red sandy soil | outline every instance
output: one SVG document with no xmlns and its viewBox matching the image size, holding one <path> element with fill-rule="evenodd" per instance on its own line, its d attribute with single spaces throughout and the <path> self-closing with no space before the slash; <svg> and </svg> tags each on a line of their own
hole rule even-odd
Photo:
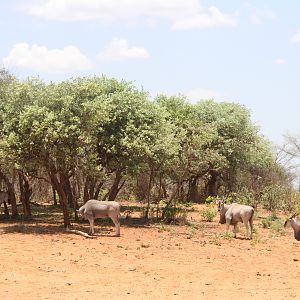
<svg viewBox="0 0 300 300">
<path fill-rule="evenodd" d="M 200 221 L 199 213 L 194 213 L 193 222 L 197 227 L 185 225 L 170 225 L 130 226 L 122 219 L 121 237 L 114 237 L 114 229 L 112 225 L 95 226 L 97 237 L 91 240 L 79 235 L 63 232 L 61 224 L 37 223 L 32 222 L 23 224 L 8 222 L 0 222 L 0 251 L 1 255 L 0 266 L 0 299 L 152 299 L 231 299 L 300 299 L 300 242 L 294 240 L 291 228 L 283 235 L 261 227 L 261 219 L 255 219 L 256 233 L 252 241 L 243 239 L 245 232 L 242 224 L 237 239 L 227 238 L 224 234 L 225 226 L 218 223 L 218 217 L 210 223 Z M 88 223 L 76 224 L 76 228 L 88 232 Z M 196 206 L 198 210 L 204 207 Z"/>
</svg>

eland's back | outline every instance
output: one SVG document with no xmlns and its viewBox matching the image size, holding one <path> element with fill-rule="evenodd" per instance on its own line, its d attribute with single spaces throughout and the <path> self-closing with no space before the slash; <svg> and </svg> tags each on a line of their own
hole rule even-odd
<svg viewBox="0 0 300 300">
<path fill-rule="evenodd" d="M 109 217 L 113 222 L 115 224 L 116 230 L 116 235 L 119 236 L 120 234 L 120 223 L 119 221 L 121 205 L 118 202 L 114 201 L 100 201 L 92 199 L 87 201 L 84 205 L 80 207 L 78 211 L 81 215 L 83 217 L 89 221 L 90 223 L 90 233 L 94 234 L 94 220 L 98 218 L 105 218 Z"/>
</svg>

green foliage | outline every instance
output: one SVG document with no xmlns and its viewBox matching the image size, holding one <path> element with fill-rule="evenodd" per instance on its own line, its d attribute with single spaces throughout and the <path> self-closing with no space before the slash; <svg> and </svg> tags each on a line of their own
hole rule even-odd
<svg viewBox="0 0 300 300">
<path fill-rule="evenodd" d="M 281 235 L 285 233 L 284 226 L 284 221 L 277 217 L 275 213 L 272 213 L 271 215 L 266 218 L 262 220 L 262 224 L 263 228 L 270 228 L 274 233 L 279 234 Z"/>
<path fill-rule="evenodd" d="M 284 225 L 283 227 L 284 223 L 281 219 L 277 219 L 272 222 L 270 227 L 271 229 L 272 230 L 277 233 L 281 235 L 283 235 L 285 232 Z"/>
<path fill-rule="evenodd" d="M 253 190 L 245 186 L 240 189 L 240 190 L 235 193 L 234 192 L 233 198 L 237 199 L 236 200 L 239 204 L 250 205 L 255 205 L 255 196 Z"/>
<path fill-rule="evenodd" d="M 205 200 L 205 204 L 210 205 L 210 204 L 214 204 L 218 199 L 218 197 L 208 196 Z"/>
<path fill-rule="evenodd" d="M 260 233 L 254 228 L 256 230 L 253 230 L 252 239 L 250 243 L 253 247 L 254 246 L 257 244 L 262 243 L 266 243 L 266 239 L 263 239 Z"/>
<path fill-rule="evenodd" d="M 163 221 L 162 218 L 162 214 L 165 209 L 166 205 L 166 201 L 160 201 L 159 203 L 155 204 L 151 204 L 149 208 L 148 217 L 151 219 L 166 223 L 186 223 L 188 205 L 183 204 L 176 201 L 166 209 Z M 147 209 L 147 207 L 143 207 L 141 214 L 142 217 L 145 217 Z"/>
<path fill-rule="evenodd" d="M 249 112 L 244 106 L 232 103 L 217 103 L 211 100 L 199 102 L 196 107 L 199 119 L 203 122 L 209 124 L 211 128 L 213 128 L 215 133 L 210 141 L 210 149 L 213 150 L 210 163 L 216 168 L 221 167 L 234 167 L 243 163 L 247 155 L 250 148 L 253 144 L 257 135 L 257 129 L 251 122 Z"/>
<path fill-rule="evenodd" d="M 209 243 L 213 245 L 220 246 L 222 245 L 221 239 L 221 235 L 215 234 L 213 238 L 209 240 Z"/>
<path fill-rule="evenodd" d="M 277 220 L 278 220 L 278 218 L 275 213 L 272 213 L 271 215 L 266 218 L 262 220 L 262 224 L 263 228 L 270 228 L 273 222 Z"/>
<path fill-rule="evenodd" d="M 68 178 L 79 177 L 83 183 L 87 176 L 104 183 L 99 194 L 102 198 L 109 192 L 116 174 L 120 174 L 128 195 L 134 195 L 137 178 L 142 175 L 146 178 L 151 177 L 150 184 L 146 183 L 146 193 L 150 200 L 166 199 L 178 188 L 176 197 L 182 200 L 194 200 L 205 199 L 206 204 L 213 203 L 216 198 L 207 196 L 213 174 L 216 174 L 215 191 L 221 196 L 226 194 L 228 204 L 233 201 L 253 205 L 260 201 L 266 208 L 272 210 L 283 208 L 294 210 L 299 197 L 290 198 L 286 173 L 276 162 L 270 143 L 259 135 L 257 127 L 252 123 L 249 110 L 242 105 L 235 103 L 220 103 L 210 100 L 191 105 L 184 96 L 172 96 L 158 95 L 154 101 L 150 100 L 148 93 L 141 89 L 137 89 L 131 82 L 121 81 L 103 76 L 76 78 L 58 83 L 44 83 L 38 77 L 20 81 L 3 70 L 0 74 L 0 168 L 6 168 L 10 173 L 14 167 L 35 175 L 46 170 L 47 177 L 50 173 Z M 169 222 L 186 218 L 186 207 L 176 201 L 165 211 L 165 219 Z M 150 216 L 159 219 L 166 202 L 150 206 Z M 209 220 L 213 218 L 214 212 L 212 206 L 203 212 L 203 218 Z M 190 195 L 195 195 L 200 199 L 195 199 Z"/>
<path fill-rule="evenodd" d="M 202 218 L 202 220 L 208 222 L 212 222 L 215 217 L 216 217 L 217 213 L 216 209 L 211 205 L 207 207 L 200 212 L 200 214 Z"/>
<path fill-rule="evenodd" d="M 223 233 L 223 238 L 227 240 L 231 240 L 235 237 L 234 236 L 233 232 L 229 232 L 231 231 Z"/>
<path fill-rule="evenodd" d="M 264 208 L 265 208 L 269 210 L 274 211 L 278 209 L 282 209 L 286 208 L 289 198 L 290 191 L 285 186 L 281 186 L 281 185 L 276 184 L 274 185 L 270 185 L 265 187 L 262 192 L 261 199 L 260 201 Z"/>
</svg>

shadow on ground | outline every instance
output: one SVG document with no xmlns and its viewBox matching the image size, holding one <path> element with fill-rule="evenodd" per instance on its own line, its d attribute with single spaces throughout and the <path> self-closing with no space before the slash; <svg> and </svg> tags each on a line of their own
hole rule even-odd
<svg viewBox="0 0 300 300">
<path fill-rule="evenodd" d="M 7 218 L 5 215 L 0 213 L 0 234 L 22 233 L 25 234 L 55 234 L 59 233 L 64 234 L 69 234 L 63 226 L 63 216 L 60 208 L 52 205 L 44 205 L 32 204 L 32 220 L 24 220 L 22 216 L 20 216 L 16 219 Z M 142 207 L 134 205 L 130 206 L 122 206 L 122 212 L 131 212 L 128 214 L 124 214 L 120 221 L 122 227 L 145 228 L 149 228 L 151 223 L 152 224 L 158 223 L 156 219 L 145 220 L 143 217 L 135 216 L 133 215 L 141 215 Z M 95 219 L 95 225 L 98 225 L 96 236 L 107 236 L 108 232 L 114 232 L 115 228 L 113 222 L 109 219 Z M 89 230 L 89 224 L 87 220 L 83 220 L 75 221 L 74 216 L 74 212 L 70 210 L 71 216 L 72 229 L 80 230 L 86 232 Z"/>
</svg>

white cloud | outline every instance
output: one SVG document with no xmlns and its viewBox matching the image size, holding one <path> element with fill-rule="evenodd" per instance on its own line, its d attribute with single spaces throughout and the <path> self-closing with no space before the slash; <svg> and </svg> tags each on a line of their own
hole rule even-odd
<svg viewBox="0 0 300 300">
<path fill-rule="evenodd" d="M 188 18 L 175 20 L 173 27 L 174 29 L 183 30 L 197 28 L 204 28 L 222 26 L 235 26 L 237 23 L 236 19 L 232 16 L 221 13 L 219 9 L 215 7 L 211 7 L 208 9 L 209 13 L 207 14 L 203 14 L 201 13 L 190 16 Z"/>
<path fill-rule="evenodd" d="M 285 60 L 282 58 L 277 58 L 275 61 L 276 64 L 281 65 L 285 63 Z"/>
<path fill-rule="evenodd" d="M 14 45 L 7 57 L 3 59 L 3 62 L 6 67 L 15 67 L 31 69 L 35 71 L 52 73 L 77 71 L 84 70 L 90 70 L 93 66 L 92 62 L 84 55 L 80 51 L 77 47 L 73 46 L 68 46 L 63 48 L 62 50 L 58 49 L 49 49 L 44 46 L 40 46 L 35 44 L 31 46 L 26 43 L 20 43 Z"/>
<path fill-rule="evenodd" d="M 200 28 L 220 26 L 231 26 L 236 25 L 236 19 L 230 15 L 224 14 L 216 7 L 210 7 L 206 12 L 200 5 L 199 0 L 120 0 L 116 1 L 100 0 L 47 0 L 46 2 L 36 5 L 29 6 L 27 10 L 29 14 L 53 20 L 68 21 L 80 21 L 97 20 L 105 23 L 109 23 L 117 21 L 125 21 L 131 23 L 135 19 L 143 20 L 147 24 L 155 24 L 157 19 L 166 19 L 170 21 L 174 29 L 183 29 Z"/>
<path fill-rule="evenodd" d="M 291 40 L 291 41 L 295 43 L 299 43 L 300 41 L 300 30 L 298 30 L 296 34 L 294 34 Z"/>
<path fill-rule="evenodd" d="M 196 88 L 191 90 L 186 93 L 185 94 L 187 98 L 190 102 L 195 103 L 201 100 L 213 99 L 217 101 L 218 99 L 220 102 L 221 95 L 215 91 L 207 89 L 201 88 Z"/>
<path fill-rule="evenodd" d="M 122 39 L 114 38 L 104 50 L 105 51 L 101 52 L 97 55 L 97 59 L 103 61 L 119 61 L 133 59 L 146 59 L 150 57 L 150 56 L 146 49 L 138 47 L 132 46 L 130 47 L 127 40 L 126 39 Z"/>
<path fill-rule="evenodd" d="M 255 10 L 255 11 L 251 13 L 250 18 L 251 23 L 255 25 L 259 25 L 263 24 L 264 21 L 267 21 L 276 19 L 276 17 L 275 13 L 270 10 Z"/>
</svg>

